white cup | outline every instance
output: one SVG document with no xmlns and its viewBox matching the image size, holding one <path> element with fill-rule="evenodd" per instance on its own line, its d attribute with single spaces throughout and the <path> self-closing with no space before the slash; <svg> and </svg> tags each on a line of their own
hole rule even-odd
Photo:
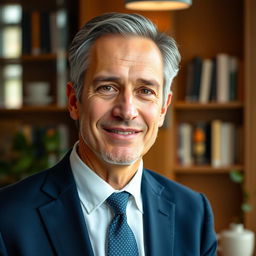
<svg viewBox="0 0 256 256">
<path fill-rule="evenodd" d="M 244 228 L 242 224 L 231 224 L 229 229 L 222 232 L 218 235 L 219 244 L 219 248 L 218 249 L 221 253 L 222 256 L 251 256 L 253 255 L 254 247 L 254 234 L 252 231 L 245 229 Z"/>
<path fill-rule="evenodd" d="M 40 81 L 36 82 L 29 82 L 26 86 L 26 93 L 28 98 L 31 99 L 37 99 L 42 98 L 48 95 L 50 87 L 50 84 L 47 82 Z"/>
</svg>

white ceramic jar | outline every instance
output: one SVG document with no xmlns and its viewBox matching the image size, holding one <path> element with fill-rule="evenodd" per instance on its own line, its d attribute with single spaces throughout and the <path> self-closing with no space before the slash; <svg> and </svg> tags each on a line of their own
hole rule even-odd
<svg viewBox="0 0 256 256">
<path fill-rule="evenodd" d="M 219 250 L 223 256 L 253 256 L 254 246 L 255 235 L 252 231 L 244 229 L 244 228 L 243 224 L 232 224 L 234 223 L 230 224 L 230 228 L 227 230 L 225 230 L 218 235 L 219 245 Z"/>
</svg>

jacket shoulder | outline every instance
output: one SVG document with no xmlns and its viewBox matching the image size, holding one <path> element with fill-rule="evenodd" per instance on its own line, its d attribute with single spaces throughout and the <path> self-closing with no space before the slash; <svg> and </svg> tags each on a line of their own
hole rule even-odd
<svg viewBox="0 0 256 256">
<path fill-rule="evenodd" d="M 35 196 L 40 189 L 43 183 L 49 172 L 49 169 L 42 171 L 21 180 L 16 183 L 7 186 L 0 189 L 0 203 L 2 207 L 5 205 L 22 204 L 24 203 L 32 197 Z"/>
<path fill-rule="evenodd" d="M 180 196 L 182 195 L 187 196 L 198 197 L 200 193 L 197 192 L 190 188 L 175 181 L 169 179 L 158 173 L 148 169 L 144 169 L 144 175 L 146 179 L 150 182 L 153 180 L 157 182 L 160 186 L 164 187 L 167 192 L 167 193 L 171 193 L 173 196 L 177 194 Z"/>
<path fill-rule="evenodd" d="M 50 180 L 57 185 L 57 180 L 61 180 L 61 177 L 65 175 L 64 169 L 69 169 L 69 153 L 65 155 L 63 159 L 59 161 L 56 165 L 48 169 L 41 171 L 30 176 L 14 184 L 4 187 L 0 189 L 0 206 L 13 206 L 30 204 L 39 199 L 37 198 L 43 199 L 44 195 L 42 192 L 42 188 L 47 181 L 48 177 L 51 177 Z"/>
</svg>

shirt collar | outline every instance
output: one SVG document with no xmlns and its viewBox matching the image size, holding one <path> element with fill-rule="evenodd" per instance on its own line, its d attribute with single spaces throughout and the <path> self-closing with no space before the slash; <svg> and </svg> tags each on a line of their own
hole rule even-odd
<svg viewBox="0 0 256 256">
<path fill-rule="evenodd" d="M 141 187 L 141 183 L 143 168 L 143 161 L 141 160 L 139 167 L 136 173 L 129 183 L 121 190 L 117 191 L 106 182 L 87 166 L 80 158 L 78 154 L 76 149 L 78 144 L 78 141 L 74 146 L 71 153 L 70 158 L 70 162 L 72 171 L 74 176 L 78 191 L 79 196 L 88 214 L 92 213 L 96 209 L 101 206 L 110 195 L 115 192 L 127 191 L 132 195 L 135 201 L 137 207 L 139 211 L 143 212 L 142 204 Z"/>
</svg>

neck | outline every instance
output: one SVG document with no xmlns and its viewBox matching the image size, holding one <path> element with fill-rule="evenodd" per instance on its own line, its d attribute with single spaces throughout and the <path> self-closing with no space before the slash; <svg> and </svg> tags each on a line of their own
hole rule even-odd
<svg viewBox="0 0 256 256">
<path fill-rule="evenodd" d="M 115 189 L 119 190 L 126 186 L 134 176 L 138 169 L 140 164 L 140 159 L 130 165 L 121 165 L 108 163 L 105 161 L 101 159 L 95 154 L 92 151 L 88 150 L 88 148 L 85 144 L 80 141 L 78 147 L 78 153 L 82 161 L 93 171 Z"/>
</svg>

